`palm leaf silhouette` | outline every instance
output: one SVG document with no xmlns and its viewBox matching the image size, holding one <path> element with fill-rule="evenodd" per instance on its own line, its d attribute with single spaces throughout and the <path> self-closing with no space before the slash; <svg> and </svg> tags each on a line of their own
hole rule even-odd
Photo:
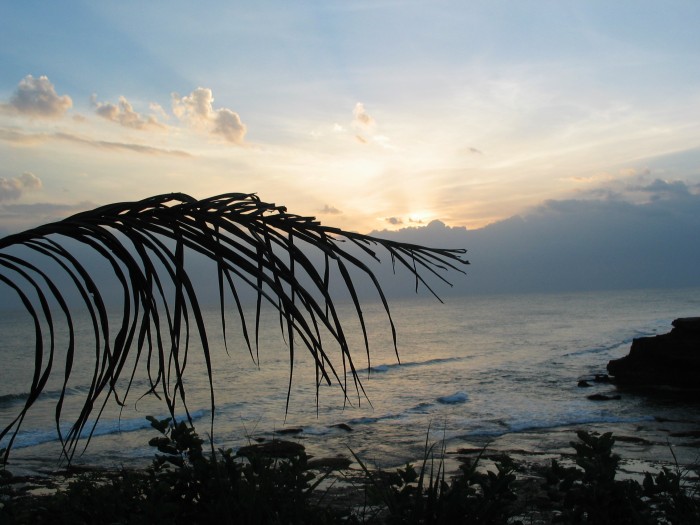
<svg viewBox="0 0 700 525">
<path fill-rule="evenodd" d="M 358 272 L 374 285 L 387 314 L 396 350 L 396 334 L 389 307 L 377 277 L 361 258 L 341 246 L 345 242 L 378 261 L 377 247 L 390 254 L 392 264 L 403 266 L 431 291 L 422 274 L 426 272 L 447 282 L 441 274 L 467 263 L 462 249 L 434 249 L 376 238 L 321 225 L 316 219 L 287 213 L 286 208 L 263 202 L 255 195 L 234 193 L 198 200 L 181 193 L 156 196 L 135 202 L 115 203 L 0 239 L 0 280 L 18 296 L 35 324 L 34 370 L 28 395 L 17 416 L 0 430 L 0 440 L 7 438 L 5 461 L 27 413 L 45 388 L 57 358 L 56 313 L 60 311 L 68 334 L 62 388 L 55 409 L 55 422 L 65 457 L 70 461 L 85 430 L 88 444 L 98 419 L 110 397 L 123 406 L 138 366 L 146 366 L 150 392 L 162 398 L 173 418 L 178 404 L 188 411 L 183 380 L 191 337 L 199 337 L 207 369 L 213 425 L 215 405 L 210 346 L 198 296 L 185 264 L 185 253 L 199 253 L 215 263 L 224 340 L 228 296 L 233 300 L 247 348 L 255 360 L 262 302 L 270 302 L 279 313 L 280 325 L 288 346 L 290 362 L 287 401 L 288 405 L 297 341 L 311 354 L 315 363 L 317 396 L 320 383 L 339 383 L 346 398 L 352 389 L 358 396 L 364 393 L 330 288 L 332 270 L 351 298 L 364 338 L 364 348 L 369 360 L 369 345 L 360 300 L 354 284 Z M 59 423 L 76 352 L 74 320 L 70 303 L 56 281 L 57 271 L 75 287 L 82 307 L 88 312 L 95 344 L 94 373 L 81 411 L 66 433 Z M 74 247 L 88 248 L 109 264 L 121 288 L 120 302 L 123 312 L 115 330 L 111 327 L 106 299 Z M 248 328 L 239 289 L 242 285 L 251 288 L 257 296 L 254 329 Z M 322 341 L 323 331 L 341 351 L 342 370 L 335 369 Z M 120 378 L 128 378 L 128 387 L 121 395 L 115 386 Z M 310 252 L 322 255 L 323 264 L 314 264 Z M 32 256 L 16 255 L 17 247 Z"/>
</svg>

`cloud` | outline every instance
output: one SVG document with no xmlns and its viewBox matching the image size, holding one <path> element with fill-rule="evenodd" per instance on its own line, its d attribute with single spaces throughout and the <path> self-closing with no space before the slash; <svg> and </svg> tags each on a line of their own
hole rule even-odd
<svg viewBox="0 0 700 525">
<path fill-rule="evenodd" d="M 700 195 L 690 183 L 666 183 L 662 181 L 646 185 L 654 196 L 665 192 L 664 197 L 643 202 L 632 202 L 621 198 L 550 200 L 528 212 L 478 229 L 449 228 L 436 220 L 424 227 L 408 227 L 393 231 L 371 232 L 379 237 L 435 247 L 467 248 L 467 278 L 456 280 L 454 290 L 439 293 L 515 293 L 604 290 L 609 289 L 645 289 L 700 286 L 700 243 L 696 242 L 700 228 Z M 385 290 L 394 293 L 390 280 L 381 280 L 389 283 Z M 647 297 L 654 297 L 652 290 Z"/>
<path fill-rule="evenodd" d="M 60 132 L 50 135 L 50 137 L 57 139 L 106 150 L 129 151 L 149 155 L 164 155 L 188 158 L 193 155 L 181 150 L 171 150 L 138 144 L 107 141 L 88 139 L 67 133 Z"/>
<path fill-rule="evenodd" d="M 474 147 L 463 147 L 459 152 L 463 154 L 470 155 L 484 155 L 484 152 Z"/>
<path fill-rule="evenodd" d="M 98 207 L 95 203 L 85 201 L 75 204 L 38 203 L 30 204 L 0 204 L 0 234 L 9 234 L 13 232 L 23 231 L 29 228 L 63 219 L 76 213 Z"/>
<path fill-rule="evenodd" d="M 691 193 L 686 183 L 682 181 L 676 181 L 670 182 L 660 179 L 656 179 L 651 183 L 641 188 L 641 191 L 649 193 L 652 200 L 674 197 L 682 197 L 689 196 Z"/>
<path fill-rule="evenodd" d="M 375 125 L 375 120 L 366 111 L 363 103 L 357 102 L 353 111 L 354 118 L 353 125 L 360 128 L 370 128 Z"/>
<path fill-rule="evenodd" d="M 626 168 L 622 168 L 614 172 L 607 172 L 605 171 L 585 176 L 574 176 L 569 179 L 576 183 L 593 184 L 609 184 L 612 182 L 623 179 L 638 178 L 642 178 L 650 175 L 651 171 L 647 168 L 640 168 L 628 167 Z"/>
<path fill-rule="evenodd" d="M 681 180 L 665 180 L 661 178 L 652 178 L 652 173 L 650 169 L 638 170 L 622 179 L 612 178 L 601 185 L 577 193 L 584 201 L 600 199 L 614 201 L 623 201 L 631 203 L 642 204 L 653 202 L 666 203 L 673 201 L 682 201 L 700 194 L 700 184 L 690 184 Z"/>
<path fill-rule="evenodd" d="M 342 211 L 334 207 L 327 204 L 320 210 L 319 209 L 319 213 L 324 214 L 335 215 L 340 214 L 343 212 Z"/>
<path fill-rule="evenodd" d="M 25 191 L 28 191 L 41 189 L 42 185 L 41 181 L 37 176 L 30 172 L 25 172 L 20 176 L 9 179 L 5 178 L 0 178 L 0 202 L 19 199 Z"/>
<path fill-rule="evenodd" d="M 40 143 L 45 141 L 50 136 L 46 134 L 26 134 L 10 129 L 0 129 L 0 140 L 1 140 L 18 144 L 29 145 Z"/>
<path fill-rule="evenodd" d="M 401 218 L 397 217 L 388 217 L 384 219 L 387 222 L 392 225 L 398 225 L 403 224 L 403 220 Z"/>
<path fill-rule="evenodd" d="M 223 108 L 215 111 L 215 125 L 213 131 L 214 133 L 222 135 L 228 141 L 237 144 L 241 144 L 247 131 L 246 127 L 242 122 L 238 114 L 228 109 Z"/>
<path fill-rule="evenodd" d="M 23 115 L 38 118 L 58 118 L 64 115 L 67 110 L 72 107 L 72 99 L 66 95 L 61 96 L 57 94 L 53 85 L 45 75 L 35 79 L 32 75 L 27 75 L 19 84 L 9 103 L 0 105 L 0 109 L 5 113 Z"/>
<path fill-rule="evenodd" d="M 101 103 L 96 101 L 93 95 L 93 100 L 96 106 L 95 113 L 108 120 L 129 128 L 140 130 L 151 129 L 165 129 L 164 125 L 158 121 L 154 115 L 144 116 L 133 110 L 132 106 L 125 97 L 121 96 L 117 105 L 110 103 Z"/>
<path fill-rule="evenodd" d="M 181 120 L 197 128 L 206 130 L 213 134 L 222 136 L 226 141 L 239 145 L 243 143 L 247 128 L 236 112 L 226 108 L 213 109 L 213 99 L 212 89 L 199 87 L 187 96 L 181 97 L 173 92 L 172 97 L 173 113 Z"/>
<path fill-rule="evenodd" d="M 138 144 L 96 140 L 82 137 L 69 133 L 61 132 L 28 134 L 22 133 L 12 130 L 0 129 L 0 140 L 26 145 L 31 145 L 41 143 L 50 140 L 61 140 L 104 150 L 127 151 L 148 155 L 162 155 L 179 157 L 184 158 L 192 158 L 191 154 L 182 150 L 171 150 Z"/>
</svg>

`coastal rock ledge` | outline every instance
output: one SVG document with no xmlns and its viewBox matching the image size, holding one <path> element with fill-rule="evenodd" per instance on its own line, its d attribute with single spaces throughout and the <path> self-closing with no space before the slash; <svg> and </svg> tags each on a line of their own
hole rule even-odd
<svg viewBox="0 0 700 525">
<path fill-rule="evenodd" d="M 634 338 L 629 354 L 622 358 L 610 361 L 607 366 L 608 373 L 614 377 L 616 383 L 620 385 L 656 386 L 660 385 L 686 389 L 700 389 L 700 317 L 677 318 L 672 322 L 673 328 L 669 333 L 650 337 Z"/>
</svg>

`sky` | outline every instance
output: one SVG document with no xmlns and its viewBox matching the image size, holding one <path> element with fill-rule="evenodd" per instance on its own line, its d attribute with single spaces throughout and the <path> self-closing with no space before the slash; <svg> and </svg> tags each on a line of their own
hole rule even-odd
<svg viewBox="0 0 700 525">
<path fill-rule="evenodd" d="M 693 1 L 384 1 L 162 1 L 43 2 L 28 0 L 0 4 L 0 234 L 11 233 L 103 204 L 177 191 L 200 198 L 228 192 L 256 192 L 262 200 L 286 205 L 291 212 L 318 217 L 323 223 L 365 233 L 417 228 L 430 238 L 429 223 L 468 232 L 494 232 L 524 221 L 539 232 L 583 219 L 620 221 L 619 210 L 656 217 L 663 202 L 667 222 L 694 228 L 692 215 L 674 216 L 700 200 L 700 3 Z M 663 228 L 645 228 L 649 243 Z M 619 224 L 606 224 L 600 232 L 613 231 Z"/>
</svg>

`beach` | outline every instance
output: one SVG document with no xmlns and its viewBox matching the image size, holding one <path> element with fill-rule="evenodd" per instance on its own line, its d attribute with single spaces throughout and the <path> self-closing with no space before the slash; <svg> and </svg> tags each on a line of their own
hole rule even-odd
<svg viewBox="0 0 700 525">
<path fill-rule="evenodd" d="M 459 446 L 442 449 L 439 442 L 431 459 L 426 464 L 426 479 L 432 479 L 436 464 L 445 469 L 447 481 L 460 475 L 460 466 L 476 461 L 481 472 L 497 472 L 505 457 L 514 463 L 514 477 L 509 486 L 515 498 L 509 501 L 509 511 L 517 522 L 541 524 L 550 523 L 561 514 L 560 501 L 554 498 L 550 475 L 553 460 L 565 467 L 574 467 L 576 458 L 570 442 L 577 441 L 576 433 L 583 430 L 598 436 L 611 431 L 616 439 L 613 452 L 621 457 L 615 480 L 633 480 L 641 487 L 647 474 L 657 476 L 663 468 L 680 475 L 682 486 L 692 491 L 698 483 L 700 448 L 700 422 L 691 420 L 679 421 L 656 420 L 638 424 L 623 423 L 563 427 L 506 434 L 487 441 L 477 439 Z M 362 523 L 381 523 L 392 511 L 371 497 L 378 470 L 371 465 L 361 465 L 348 455 L 348 465 L 342 465 L 324 478 L 309 501 L 313 508 L 340 509 L 343 513 L 351 509 Z M 124 478 L 124 471 L 84 467 L 52 470 L 41 464 L 36 465 L 37 471 L 26 464 L 18 469 L 11 468 L 15 477 L 3 484 L 0 508 L 18 498 L 28 501 L 52 496 L 60 490 L 65 492 L 75 481 L 89 479 L 93 486 L 117 483 Z M 308 461 L 316 477 L 327 475 L 330 465 L 338 465 L 337 461 L 316 457 Z M 417 457 L 412 462 L 420 471 L 424 458 Z M 40 499 L 28 506 L 41 506 Z M 367 474 L 367 466 L 374 474 Z"/>
</svg>

